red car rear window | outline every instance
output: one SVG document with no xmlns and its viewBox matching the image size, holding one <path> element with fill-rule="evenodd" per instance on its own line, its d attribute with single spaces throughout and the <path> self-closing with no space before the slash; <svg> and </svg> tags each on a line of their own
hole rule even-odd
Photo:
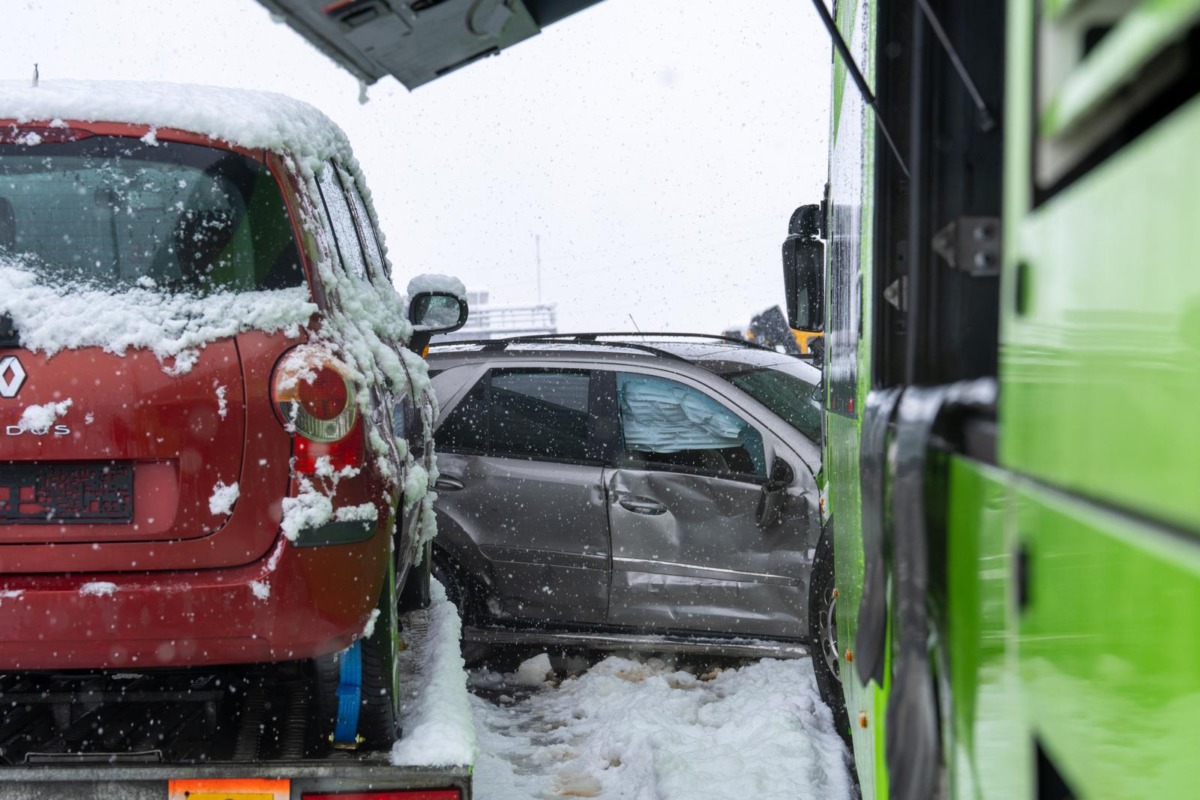
<svg viewBox="0 0 1200 800">
<path fill-rule="evenodd" d="M 206 294 L 220 290 L 242 291 L 297 286 L 305 282 L 296 243 L 281 192 L 273 176 L 263 165 L 239 153 L 197 145 L 98 135 L 67 142 L 27 135 L 19 140 L 0 143 L 0 255 L 11 255 L 49 278 L 113 287 L 124 285 L 157 286 L 167 291 Z"/>
</svg>

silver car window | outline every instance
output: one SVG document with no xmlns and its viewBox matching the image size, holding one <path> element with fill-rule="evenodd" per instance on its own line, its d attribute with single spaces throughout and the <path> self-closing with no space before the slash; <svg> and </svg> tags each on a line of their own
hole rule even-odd
<svg viewBox="0 0 1200 800">
<path fill-rule="evenodd" d="M 438 430 L 435 439 L 439 451 L 556 461 L 592 461 L 597 458 L 589 443 L 591 379 L 589 371 L 541 369 L 496 369 L 487 373 L 452 410 Z"/>
<path fill-rule="evenodd" d="M 680 468 L 684 470 L 765 477 L 765 451 L 762 436 L 755 428 L 714 399 L 695 389 L 673 380 L 640 374 L 617 373 L 618 402 L 624 453 L 627 460 L 646 464 Z"/>
<path fill-rule="evenodd" d="M 489 442 L 488 427 L 489 422 L 487 380 L 486 374 L 453 409 L 438 428 L 435 434 L 435 443 L 437 452 L 479 454 L 486 454 Z"/>
</svg>

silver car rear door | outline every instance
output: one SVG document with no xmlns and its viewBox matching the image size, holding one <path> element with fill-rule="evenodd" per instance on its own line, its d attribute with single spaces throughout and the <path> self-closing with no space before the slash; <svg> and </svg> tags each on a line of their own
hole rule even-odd
<svg viewBox="0 0 1200 800">
<path fill-rule="evenodd" d="M 605 373 L 607 386 L 618 394 L 620 437 L 617 457 L 605 476 L 613 552 L 613 576 L 609 609 L 610 623 L 656 630 L 690 630 L 730 634 L 801 638 L 807 635 L 806 597 L 811 560 L 810 532 L 817 488 L 808 467 L 775 435 L 732 407 L 728 399 L 682 375 L 667 377 L 632 371 Z M 786 462 L 794 474 L 780 517 L 762 528 L 757 512 L 770 465 L 776 457 Z"/>
<path fill-rule="evenodd" d="M 438 543 L 488 586 L 488 608 L 492 615 L 530 620 L 597 623 L 606 620 L 610 556 L 601 459 L 590 452 L 590 372 L 586 370 L 509 367 L 489 369 L 447 413 L 438 430 Z"/>
</svg>

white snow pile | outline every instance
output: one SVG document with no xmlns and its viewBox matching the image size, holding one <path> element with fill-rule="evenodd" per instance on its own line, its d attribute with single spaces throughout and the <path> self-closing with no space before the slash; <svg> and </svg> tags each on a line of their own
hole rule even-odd
<svg viewBox="0 0 1200 800">
<path fill-rule="evenodd" d="M 378 507 L 373 503 L 369 502 L 352 506 L 342 506 L 337 508 L 334 513 L 334 519 L 339 522 L 349 522 L 353 521 L 362 522 L 373 522 L 378 520 Z"/>
<path fill-rule="evenodd" d="M 164 364 L 172 358 L 171 373 L 187 373 L 198 359 L 198 349 L 216 340 L 252 330 L 277 332 L 296 337 L 318 308 L 309 301 L 307 287 L 264 291 L 219 292 L 203 297 L 190 294 L 171 294 L 144 287 L 110 290 L 77 285 L 61 286 L 35 273 L 13 258 L 0 256 L 0 312 L 9 314 L 20 331 L 22 346 L 51 355 L 68 348 L 96 347 L 121 356 L 130 348 L 146 348 Z"/>
<path fill-rule="evenodd" d="M 442 292 L 452 294 L 465 301 L 467 295 L 465 285 L 457 277 L 438 274 L 422 274 L 411 279 L 407 287 L 407 293 L 410 298 L 421 292 Z"/>
<path fill-rule="evenodd" d="M 519 667 L 513 679 L 516 683 L 525 686 L 539 686 L 544 684 L 553 676 L 554 672 L 548 654 L 542 653 L 523 662 Z"/>
<path fill-rule="evenodd" d="M 53 402 L 41 405 L 33 405 L 26 407 L 22 413 L 18 424 L 21 429 L 37 435 L 44 435 L 58 419 L 66 415 L 67 411 L 73 404 L 73 400 L 69 398 L 59 402 Z"/>
<path fill-rule="evenodd" d="M 296 496 L 284 498 L 282 502 L 283 517 L 280 529 L 289 540 L 295 541 L 302 530 L 314 529 L 333 521 L 377 521 L 379 514 L 377 506 L 371 502 L 350 506 L 334 507 L 332 500 L 340 480 L 357 476 L 362 469 L 350 467 L 334 470 L 329 456 L 318 458 L 312 479 L 304 475 L 296 476 L 299 488 Z"/>
<path fill-rule="evenodd" d="M 112 596 L 116 592 L 118 587 L 115 583 L 102 581 L 94 581 L 83 584 L 78 591 L 79 595 L 84 596 Z"/>
<path fill-rule="evenodd" d="M 819 699 L 810 660 L 766 661 L 698 676 L 655 659 L 643 660 L 609 657 L 581 676 L 546 686 L 520 702 L 502 695 L 501 699 L 514 704 L 506 708 L 472 695 L 480 747 L 474 778 L 477 800 L 525 800 L 542 797 L 642 798 L 649 800 L 725 800 L 729 798 L 834 799 L 855 797 L 846 748 L 834 729 L 831 712 Z M 485 673 L 477 680 L 484 684 L 513 685 L 513 677 Z"/>
<path fill-rule="evenodd" d="M 415 765 L 461 765 L 474 763 L 476 747 L 475 732 L 467 690 L 464 663 L 460 650 L 461 624 L 457 609 L 448 601 L 443 586 L 435 579 L 431 579 L 431 604 L 428 610 L 416 614 L 429 614 L 426 636 L 413 636 L 400 657 L 402 707 L 401 712 L 402 739 L 395 744 L 391 755 L 393 764 L 404 766 Z M 403 628 L 410 630 L 420 627 L 407 620 Z M 476 780 L 476 796 L 483 786 Z"/>
<path fill-rule="evenodd" d="M 287 539 L 294 542 L 298 537 L 301 530 L 314 529 L 329 522 L 333 518 L 332 489 L 327 492 L 319 490 L 307 478 L 299 477 L 300 489 L 296 497 L 285 497 L 282 501 L 283 518 L 281 524 L 281 531 Z"/>
<path fill-rule="evenodd" d="M 61 124 L 65 120 L 89 122 L 108 121 L 176 128 L 198 133 L 244 147 L 291 151 L 307 173 L 331 158 L 350 161 L 350 147 L 343 131 L 322 112 L 306 103 L 277 93 L 159 82 L 125 82 L 45 80 L 33 88 L 28 81 L 0 81 L 0 118 L 13 118 L 19 123 L 40 122 Z M 157 140 L 152 130 L 143 140 L 152 143 Z"/>
<path fill-rule="evenodd" d="M 215 485 L 213 492 L 209 499 L 209 509 L 211 514 L 217 516 L 226 516 L 231 513 L 234 505 L 240 494 L 238 482 L 228 485 L 219 480 Z"/>
<path fill-rule="evenodd" d="M 367 620 L 361 633 L 361 638 L 369 638 L 374 635 L 375 625 L 381 613 L 380 609 L 377 608 L 372 611 Z"/>
<path fill-rule="evenodd" d="M 226 418 L 228 410 L 227 393 L 227 387 L 224 385 L 215 385 L 215 389 L 218 405 L 218 415 L 222 420 Z"/>
</svg>

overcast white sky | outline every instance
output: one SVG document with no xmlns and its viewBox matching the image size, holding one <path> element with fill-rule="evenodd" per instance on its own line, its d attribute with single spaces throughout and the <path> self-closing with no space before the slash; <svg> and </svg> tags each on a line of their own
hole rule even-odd
<svg viewBox="0 0 1200 800">
<path fill-rule="evenodd" d="M 557 304 L 560 331 L 629 329 L 631 316 L 642 329 L 712 332 L 747 324 L 751 315 L 783 300 L 779 249 L 794 206 L 820 200 L 826 173 L 830 47 L 809 4 L 800 0 L 757 0 L 735 4 L 710 0 L 609 0 L 545 29 L 542 35 L 410 93 L 390 77 L 371 86 L 367 105 L 359 105 L 357 82 L 251 0 L 4 0 L 0 29 L 0 77 L 28 78 L 36 61 L 43 77 L 178 81 L 274 90 L 311 102 L 344 127 L 362 164 L 383 225 L 400 290 L 418 272 L 453 273 L 471 289 L 488 290 L 494 303 L 525 304 L 538 300 L 534 236 L 541 240 L 541 300 Z"/>
</svg>

